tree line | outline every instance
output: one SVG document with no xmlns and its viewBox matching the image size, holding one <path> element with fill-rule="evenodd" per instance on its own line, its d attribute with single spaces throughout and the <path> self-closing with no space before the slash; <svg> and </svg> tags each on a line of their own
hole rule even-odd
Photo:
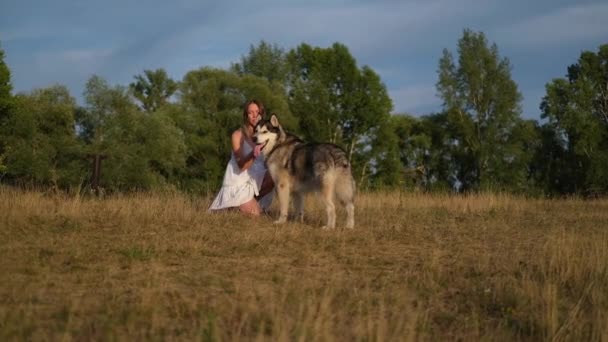
<svg viewBox="0 0 608 342">
<path fill-rule="evenodd" d="M 88 78 L 83 96 L 85 105 L 79 105 L 64 85 L 56 85 L 13 95 L 10 70 L 0 49 L 0 182 L 9 185 L 66 190 L 91 186 L 93 160 L 101 161 L 100 185 L 109 191 L 171 189 L 199 193 L 213 192 L 219 188 L 230 153 L 230 133 L 241 124 L 243 102 L 253 98 L 263 101 L 268 112 L 277 112 L 286 128 L 308 140 L 333 142 L 346 150 L 353 164 L 353 172 L 360 189 L 394 189 L 455 192 L 482 191 L 502 191 L 535 195 L 604 195 L 608 190 L 608 44 L 601 45 L 597 52 L 586 51 L 566 69 L 566 76 L 549 81 L 540 107 L 544 123 L 521 118 L 521 94 L 512 78 L 510 60 L 500 55 L 497 45 L 489 43 L 484 33 L 466 29 L 459 40 L 456 53 L 445 49 L 438 63 L 437 91 L 443 102 L 442 111 L 417 117 L 406 114 L 391 115 L 392 102 L 379 75 L 368 66 L 360 67 L 345 45 L 338 43 L 324 49 L 303 43 L 288 51 L 276 45 L 261 41 L 227 69 L 204 67 L 187 72 L 181 81 L 172 80 L 164 69 L 145 70 L 128 85 L 111 85 L 97 74 Z"/>
</svg>

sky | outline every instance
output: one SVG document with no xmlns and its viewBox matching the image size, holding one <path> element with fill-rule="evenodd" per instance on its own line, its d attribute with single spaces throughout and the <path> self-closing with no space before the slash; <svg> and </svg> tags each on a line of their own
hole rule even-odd
<svg viewBox="0 0 608 342">
<path fill-rule="evenodd" d="M 465 29 L 484 33 L 490 44 L 496 43 L 500 56 L 508 58 L 512 67 L 511 75 L 523 96 L 521 117 L 540 120 L 540 102 L 545 93 L 545 85 L 555 78 L 564 77 L 569 65 L 576 63 L 582 51 L 597 52 L 600 45 L 608 43 L 608 1 L 564 0 L 381 0 L 377 1 L 317 0 L 302 1 L 244 0 L 201 1 L 189 0 L 110 0 L 98 1 L 76 0 L 1 0 L 0 5 L 0 48 L 5 51 L 5 61 L 11 70 L 14 93 L 23 92 L 56 84 L 65 85 L 81 105 L 85 83 L 95 73 L 114 85 L 127 85 L 145 70 L 165 69 L 174 80 L 181 80 L 186 73 L 204 66 L 226 68 L 237 62 L 262 40 L 278 46 L 286 51 L 303 43 L 324 48 L 338 42 L 347 46 L 360 67 L 367 65 L 379 74 L 393 102 L 393 113 L 406 113 L 418 116 L 440 111 L 443 104 L 436 91 L 438 62 L 445 48 L 457 56 L 456 46 Z"/>
</svg>

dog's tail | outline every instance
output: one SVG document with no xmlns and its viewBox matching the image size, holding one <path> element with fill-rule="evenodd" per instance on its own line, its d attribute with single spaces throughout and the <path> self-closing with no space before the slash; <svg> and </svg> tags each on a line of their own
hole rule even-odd
<svg viewBox="0 0 608 342">
<path fill-rule="evenodd" d="M 339 170 L 340 174 L 341 181 L 345 183 L 351 190 L 351 196 L 354 196 L 356 193 L 356 183 L 354 178 L 352 175 L 351 164 L 348 158 L 346 151 L 336 145 L 332 144 L 333 148 L 331 149 L 332 153 L 331 153 L 335 168 Z"/>
</svg>

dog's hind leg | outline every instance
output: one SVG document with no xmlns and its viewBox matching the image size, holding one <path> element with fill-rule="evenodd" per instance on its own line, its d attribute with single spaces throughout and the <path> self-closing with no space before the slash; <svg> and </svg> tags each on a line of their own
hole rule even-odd
<svg viewBox="0 0 608 342">
<path fill-rule="evenodd" d="M 354 228 L 354 215 L 355 209 L 354 205 L 355 185 L 354 181 L 351 175 L 345 175 L 344 177 L 340 177 L 338 182 L 336 185 L 336 196 L 342 205 L 345 207 L 347 215 L 346 224 L 346 228 L 350 229 Z"/>
<path fill-rule="evenodd" d="M 354 210 L 355 210 L 353 202 L 350 202 L 345 205 L 345 206 L 347 213 L 347 215 L 346 228 L 353 229 L 354 227 Z"/>
<path fill-rule="evenodd" d="M 295 209 L 296 220 L 301 223 L 303 223 L 304 213 L 304 195 L 301 193 L 294 193 L 293 195 L 294 211 Z"/>
<path fill-rule="evenodd" d="M 326 205 L 327 219 L 327 224 L 323 227 L 326 228 L 331 229 L 335 228 L 336 215 L 335 210 L 334 197 L 335 181 L 335 177 L 329 176 L 327 174 L 323 181 L 322 186 L 322 193 L 324 201 Z"/>
<path fill-rule="evenodd" d="M 288 213 L 290 196 L 290 188 L 287 183 L 282 182 L 278 184 L 277 191 L 279 206 L 280 215 L 278 220 L 274 221 L 275 224 L 281 224 L 286 222 L 288 217 Z"/>
</svg>

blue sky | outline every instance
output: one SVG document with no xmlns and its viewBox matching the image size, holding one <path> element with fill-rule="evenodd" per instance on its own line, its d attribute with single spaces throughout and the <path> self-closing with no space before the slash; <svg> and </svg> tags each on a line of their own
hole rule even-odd
<svg viewBox="0 0 608 342">
<path fill-rule="evenodd" d="M 287 1 L 206 1 L 184 0 L 160 1 L 111 0 L 97 1 L 75 0 L 2 0 L 0 4 L 0 47 L 5 51 L 15 93 L 56 84 L 65 84 L 80 103 L 85 83 L 92 74 L 100 75 L 112 84 L 127 85 L 145 69 L 164 68 L 175 80 L 181 80 L 185 73 L 203 66 L 226 68 L 263 40 L 288 50 L 304 42 L 314 46 L 327 47 L 336 42 L 345 43 L 360 66 L 367 65 L 376 71 L 386 85 L 394 105 L 394 112 L 422 115 L 441 110 L 441 100 L 436 96 L 437 66 L 443 49 L 448 47 L 456 56 L 456 44 L 465 28 L 484 32 L 490 43 L 497 43 L 501 56 L 511 59 L 512 78 L 516 81 L 523 96 L 523 117 L 536 119 L 540 117 L 539 105 L 547 81 L 565 75 L 568 65 L 573 64 L 583 50 L 597 51 L 599 45 L 608 43 L 608 1 L 522 0 L 447 0 L 357 1 L 335 0 Z"/>
</svg>

